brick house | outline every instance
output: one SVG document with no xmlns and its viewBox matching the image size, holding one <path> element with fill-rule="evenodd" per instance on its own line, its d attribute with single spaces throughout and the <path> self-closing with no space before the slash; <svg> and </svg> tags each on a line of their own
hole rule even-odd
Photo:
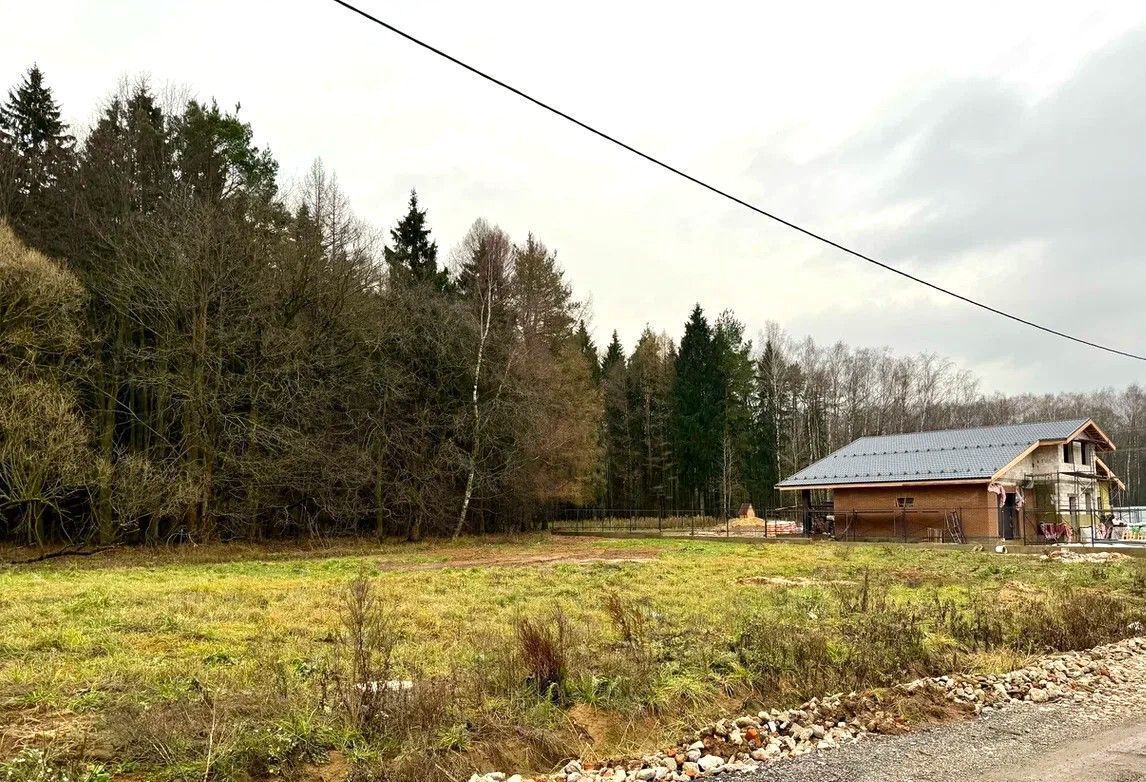
<svg viewBox="0 0 1146 782">
<path fill-rule="evenodd" d="M 796 494 L 806 529 L 815 524 L 832 532 L 838 538 L 967 541 L 1072 539 L 1101 525 L 1111 506 L 1112 493 L 1123 485 L 1096 454 L 1116 447 L 1092 419 L 1079 419 L 880 436 L 862 437 L 777 484 L 779 490 Z"/>
</svg>

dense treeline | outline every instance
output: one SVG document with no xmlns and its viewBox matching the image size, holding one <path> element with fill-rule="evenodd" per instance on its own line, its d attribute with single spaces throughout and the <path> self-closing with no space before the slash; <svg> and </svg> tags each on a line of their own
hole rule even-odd
<svg viewBox="0 0 1146 782">
<path fill-rule="evenodd" d="M 1042 397 L 983 397 L 974 378 L 935 356 L 895 357 L 890 352 L 797 342 L 772 325 L 754 346 L 731 312 L 710 321 L 697 305 L 679 342 L 648 328 L 628 356 L 616 334 L 600 356 L 554 253 L 532 234 L 518 241 L 481 219 L 443 259 L 415 193 L 404 216 L 383 236 L 355 216 L 335 180 L 318 162 L 288 194 L 280 190 L 277 163 L 241 118 L 210 103 L 162 104 L 145 84 L 119 91 L 81 140 L 72 137 L 39 70 L 33 67 L 10 93 L 0 112 L 0 535 L 21 540 L 158 541 L 360 532 L 411 537 L 528 528 L 568 505 L 730 512 L 742 501 L 773 507 L 777 479 L 862 434 L 1093 414 L 1125 450 L 1112 459 L 1136 502 L 1144 502 L 1146 394 L 1140 389 Z"/>
<path fill-rule="evenodd" d="M 735 511 L 742 501 L 769 508 L 788 502 L 772 487 L 779 480 L 861 436 L 1092 416 L 1120 448 L 1102 456 L 1128 486 L 1120 500 L 1129 504 L 1146 504 L 1146 391 L 1136 384 L 1122 391 L 1007 396 L 982 394 L 977 378 L 937 355 L 897 356 L 886 349 L 851 348 L 841 341 L 825 348 L 808 339 L 797 341 L 771 322 L 756 348 L 743 337 L 743 326 L 729 313 L 722 314 L 711 329 L 698 308 L 687 323 L 679 354 L 667 337 L 646 330 L 627 363 L 615 335 L 603 362 L 606 483 L 603 504 L 614 508 L 708 508 L 722 512 Z M 675 453 L 679 461 L 691 460 L 687 471 L 672 459 Z"/>
<path fill-rule="evenodd" d="M 0 113 L 0 215 L 12 226 L 0 230 L 0 526 L 5 537 L 23 539 L 167 540 L 371 530 L 409 536 L 516 527 L 555 503 L 583 503 L 592 499 L 599 408 L 590 365 L 577 342 L 578 308 L 553 252 L 532 235 L 517 243 L 495 226 L 478 220 L 455 254 L 453 274 L 444 268 L 417 198 L 384 242 L 353 214 L 333 177 L 317 163 L 289 199 L 279 191 L 275 159 L 253 144 L 250 126 L 211 103 L 164 107 L 145 85 L 112 98 L 81 142 L 70 136 L 40 71 L 33 68 L 10 94 Z"/>
</svg>

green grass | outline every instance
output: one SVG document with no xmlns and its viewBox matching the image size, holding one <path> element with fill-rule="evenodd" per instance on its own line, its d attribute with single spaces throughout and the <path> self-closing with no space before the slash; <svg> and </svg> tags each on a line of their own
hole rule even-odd
<svg viewBox="0 0 1146 782">
<path fill-rule="evenodd" d="M 224 546 L 172 551 L 119 551 L 95 557 L 0 569 L 0 765 L 31 749 L 54 754 L 60 763 L 99 764 L 136 778 L 243 779 L 270 773 L 303 777 L 314 763 L 369 769 L 380 760 L 434 751 L 455 769 L 495 763 L 540 767 L 565 754 L 606 754 L 656 746 L 685 728 L 750 703 L 787 704 L 827 687 L 870 686 L 949 667 L 1005 667 L 1032 652 L 1110 639 L 1143 610 L 1143 567 L 1134 561 L 1097 566 L 1046 563 L 1032 557 L 896 546 L 764 545 L 672 540 L 597 540 L 537 537 L 411 545 L 352 542 L 330 549 Z M 442 687 L 441 703 L 419 703 L 407 718 L 421 741 L 348 722 L 330 697 L 345 586 L 364 573 L 388 611 L 387 629 L 396 639 L 391 674 Z M 565 678 L 557 695 L 528 687 L 529 662 L 518 655 L 516 629 L 523 618 L 550 624 L 567 621 Z M 558 555 L 583 562 L 529 562 Z"/>
</svg>

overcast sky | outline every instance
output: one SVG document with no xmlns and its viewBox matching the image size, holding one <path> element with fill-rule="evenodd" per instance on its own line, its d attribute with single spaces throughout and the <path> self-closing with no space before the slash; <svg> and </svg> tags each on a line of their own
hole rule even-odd
<svg viewBox="0 0 1146 782">
<path fill-rule="evenodd" d="M 766 208 L 904 269 L 1054 327 L 1140 353 L 1146 352 L 1146 3 L 1017 3 L 871 3 L 457 2 L 360 0 L 366 9 L 623 139 Z M 0 2 L 0 80 L 12 85 L 34 60 L 43 68 L 70 122 L 84 127 L 120 78 L 147 75 L 155 86 L 178 85 L 240 111 L 280 161 L 284 181 L 299 177 L 317 156 L 335 171 L 361 217 L 387 229 L 402 214 L 410 187 L 417 188 L 444 256 L 476 217 L 486 217 L 520 240 L 531 230 L 557 252 L 578 295 L 591 301 L 595 335 L 603 343 L 615 327 L 630 348 L 647 322 L 677 337 L 695 301 L 713 315 L 731 307 L 754 336 L 771 318 L 798 336 L 943 354 L 982 375 L 985 390 L 1076 390 L 1146 381 L 1146 363 L 1104 355 L 990 316 L 832 250 L 650 166 L 324 0 Z"/>
</svg>

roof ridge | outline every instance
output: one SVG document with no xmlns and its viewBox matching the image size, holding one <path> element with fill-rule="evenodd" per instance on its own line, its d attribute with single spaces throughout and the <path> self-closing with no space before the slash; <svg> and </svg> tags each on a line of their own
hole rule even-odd
<svg viewBox="0 0 1146 782">
<path fill-rule="evenodd" d="M 1015 422 L 1002 424 L 990 424 L 967 427 L 922 430 L 916 431 L 881 434 L 872 434 L 862 435 L 848 444 L 854 444 L 864 440 L 894 437 L 902 437 L 929 434 L 968 432 L 992 429 L 1000 429 L 1024 426 L 1037 426 L 1074 423 L 1080 425 L 1084 422 L 1094 420 L 1090 417 L 1078 417 L 1047 420 Z"/>
<path fill-rule="evenodd" d="M 1046 421 L 1031 421 L 1007 424 L 864 436 L 824 456 L 780 482 L 780 486 L 792 487 L 831 483 L 879 483 L 895 480 L 911 483 L 922 480 L 979 479 L 987 480 L 1030 447 L 1041 442 L 1060 440 L 1094 419 L 1087 417 Z"/>
</svg>

